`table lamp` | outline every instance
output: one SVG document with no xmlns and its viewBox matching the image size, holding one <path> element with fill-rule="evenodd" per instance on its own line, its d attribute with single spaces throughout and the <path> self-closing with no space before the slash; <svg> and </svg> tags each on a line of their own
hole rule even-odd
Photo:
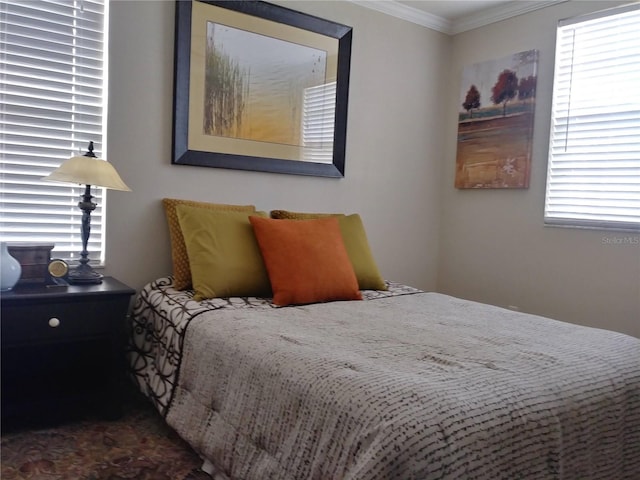
<svg viewBox="0 0 640 480">
<path fill-rule="evenodd" d="M 96 207 L 96 203 L 92 202 L 91 186 L 103 187 L 108 189 L 124 191 L 132 190 L 124 183 L 113 166 L 105 160 L 97 158 L 93 151 L 93 142 L 89 142 L 88 151 L 84 156 L 74 156 L 65 161 L 55 170 L 42 180 L 71 183 L 85 184 L 85 190 L 78 207 L 83 211 L 81 227 L 82 249 L 78 266 L 69 270 L 67 281 L 72 284 L 98 284 L 102 282 L 102 275 L 94 270 L 89 264 L 87 246 L 90 234 L 90 214 Z"/>
</svg>

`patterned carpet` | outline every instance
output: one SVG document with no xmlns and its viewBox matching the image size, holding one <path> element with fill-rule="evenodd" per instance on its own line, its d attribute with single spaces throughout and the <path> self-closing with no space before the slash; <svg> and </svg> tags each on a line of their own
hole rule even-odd
<svg viewBox="0 0 640 480">
<path fill-rule="evenodd" d="M 149 403 L 140 396 L 131 394 L 123 417 L 116 421 L 84 420 L 55 427 L 3 432 L 1 438 L 1 455 L 0 478 L 4 480 L 114 480 L 129 479 L 152 480 L 207 480 L 211 478 L 199 469 L 203 462 L 165 423 Z"/>
</svg>

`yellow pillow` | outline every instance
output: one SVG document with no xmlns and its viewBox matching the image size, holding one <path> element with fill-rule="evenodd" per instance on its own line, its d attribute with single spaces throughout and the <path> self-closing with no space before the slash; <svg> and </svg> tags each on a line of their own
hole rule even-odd
<svg viewBox="0 0 640 480">
<path fill-rule="evenodd" d="M 347 254 L 337 220 L 333 218 L 325 218 L 305 220 L 280 220 L 261 218 L 249 216 L 266 266 L 273 291 L 273 304 L 280 306 L 340 300 L 362 300 L 355 275 Z"/>
<path fill-rule="evenodd" d="M 313 213 L 292 212 L 284 210 L 273 210 L 271 213 L 271 218 L 278 219 L 293 219 L 302 220 L 328 217 L 333 216 L 337 217 L 339 222 L 340 228 L 348 255 L 354 269 L 361 290 L 369 289 L 374 290 L 387 290 L 387 287 L 380 273 L 370 248 L 364 227 L 361 218 L 358 214 L 347 215 L 341 214 Z"/>
<path fill-rule="evenodd" d="M 271 297 L 271 289 L 268 275 L 249 219 L 249 215 L 267 218 L 266 212 L 230 212 L 210 210 L 186 205 L 178 205 L 176 209 L 189 258 L 193 287 L 195 291 L 194 299 L 198 301 L 209 298 L 222 297 L 244 297 L 248 296 Z"/>
<path fill-rule="evenodd" d="M 173 270 L 173 287 L 179 290 L 183 290 L 192 286 L 191 273 L 185 244 L 178 219 L 176 208 L 179 205 L 186 205 L 210 210 L 223 211 L 237 211 L 256 212 L 255 206 L 251 205 L 244 206 L 238 205 L 217 204 L 187 200 L 164 198 L 162 201 L 166 215 L 169 229 Z"/>
</svg>

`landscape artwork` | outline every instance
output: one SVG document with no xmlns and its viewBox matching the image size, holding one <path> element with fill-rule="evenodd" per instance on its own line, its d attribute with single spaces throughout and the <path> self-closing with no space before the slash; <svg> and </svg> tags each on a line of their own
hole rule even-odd
<svg viewBox="0 0 640 480">
<path fill-rule="evenodd" d="M 175 38 L 172 164 L 339 178 L 344 177 L 352 27 L 340 24 L 267 2 L 245 1 L 182 0 L 175 2 Z"/>
<path fill-rule="evenodd" d="M 528 188 L 529 184 L 537 76 L 538 50 L 528 50 L 498 59 L 475 64 L 464 68 L 459 100 L 458 130 L 456 164 L 455 187 L 463 189 L 495 189 Z"/>
<path fill-rule="evenodd" d="M 318 49 L 213 22 L 208 22 L 205 61 L 204 117 L 203 122 L 204 134 L 286 145 L 303 146 L 303 134 L 302 130 L 305 100 L 305 94 L 309 89 L 326 84 L 327 52 Z M 335 94 L 330 105 L 335 106 Z"/>
</svg>

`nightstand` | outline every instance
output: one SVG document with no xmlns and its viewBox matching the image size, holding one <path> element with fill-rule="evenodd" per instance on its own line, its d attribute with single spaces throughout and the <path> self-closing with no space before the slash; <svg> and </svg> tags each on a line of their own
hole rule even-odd
<svg viewBox="0 0 640 480">
<path fill-rule="evenodd" d="M 70 285 L 66 287 L 24 287 L 0 294 L 1 310 L 1 405 L 2 427 L 36 423 L 53 423 L 70 419 L 85 414 L 98 414 L 107 418 L 117 418 L 121 413 L 125 363 L 125 327 L 130 298 L 136 291 L 113 278 L 105 277 L 100 285 Z"/>
</svg>

